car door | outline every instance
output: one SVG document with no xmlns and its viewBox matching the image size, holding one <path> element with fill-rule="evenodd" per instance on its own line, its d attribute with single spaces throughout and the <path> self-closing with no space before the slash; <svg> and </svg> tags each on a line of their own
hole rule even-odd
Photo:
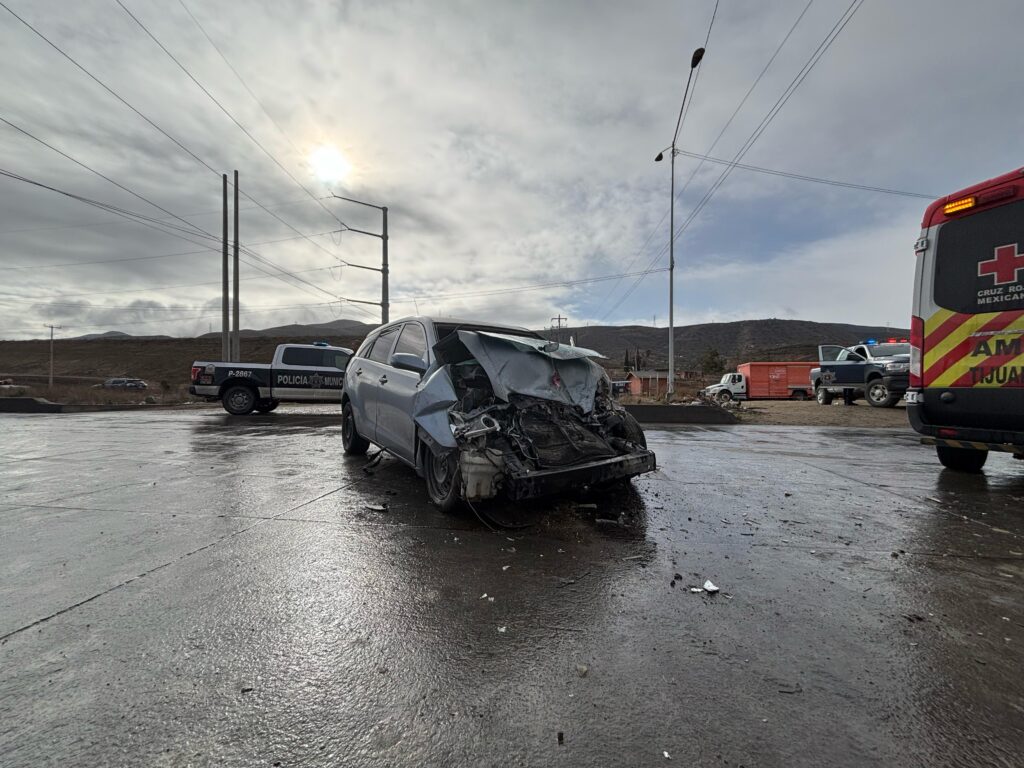
<svg viewBox="0 0 1024 768">
<path fill-rule="evenodd" d="M 322 375 L 321 387 L 318 392 L 320 400 L 328 402 L 340 403 L 341 394 L 344 382 L 344 374 L 350 355 L 337 349 L 325 348 L 321 351 L 323 358 L 321 367 Z"/>
<path fill-rule="evenodd" d="M 318 384 L 323 360 L 322 350 L 313 347 L 289 346 L 283 350 L 280 361 L 273 366 L 273 381 L 272 396 L 279 399 L 306 402 L 316 401 L 318 397 L 314 384 Z"/>
<path fill-rule="evenodd" d="M 842 352 L 834 364 L 835 375 L 834 384 L 846 388 L 859 388 L 864 386 L 864 372 L 866 361 L 863 356 L 852 350 L 847 349 Z"/>
<path fill-rule="evenodd" d="M 361 353 L 365 356 L 354 358 L 350 363 L 347 378 L 351 385 L 349 395 L 355 414 L 357 428 L 361 436 L 383 447 L 390 447 L 377 436 L 378 406 L 381 388 L 386 384 L 391 368 L 388 363 L 401 325 L 394 325 L 382 329 L 371 344 Z"/>
<path fill-rule="evenodd" d="M 411 463 L 415 462 L 415 423 L 412 417 L 412 400 L 421 381 L 421 375 L 417 372 L 396 368 L 389 365 L 378 391 L 377 434 L 381 445 L 388 447 L 393 453 Z M 419 322 L 411 321 L 404 324 L 399 334 L 392 354 L 402 353 L 415 355 L 424 361 L 425 366 L 429 364 L 425 329 Z"/>
</svg>

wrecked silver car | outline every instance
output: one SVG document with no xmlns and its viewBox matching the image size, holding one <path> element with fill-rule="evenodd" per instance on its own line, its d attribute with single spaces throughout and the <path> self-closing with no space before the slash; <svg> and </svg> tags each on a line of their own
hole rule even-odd
<svg viewBox="0 0 1024 768">
<path fill-rule="evenodd" d="M 593 359 L 602 355 L 591 350 L 550 342 L 525 329 L 417 316 L 396 322 L 372 331 L 348 365 L 342 401 L 344 450 L 348 454 L 364 454 L 371 442 L 414 467 L 425 479 L 431 500 L 447 512 L 464 500 L 472 502 L 499 497 L 517 500 L 624 480 L 656 468 L 655 455 L 647 449 L 643 431 L 633 417 L 612 400 L 609 376 Z"/>
</svg>

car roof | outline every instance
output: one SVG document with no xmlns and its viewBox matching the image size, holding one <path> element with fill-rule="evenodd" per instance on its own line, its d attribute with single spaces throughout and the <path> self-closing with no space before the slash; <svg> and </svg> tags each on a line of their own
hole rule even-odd
<svg viewBox="0 0 1024 768">
<path fill-rule="evenodd" d="M 419 316 L 408 316 L 386 323 L 373 330 L 377 331 L 382 327 L 396 325 L 400 323 L 411 321 L 428 322 L 432 324 L 478 326 L 505 329 L 512 331 L 531 332 L 530 329 L 501 322 L 495 322 L 483 319 L 475 319 L 444 317 L 439 317 L 423 315 Z"/>
</svg>

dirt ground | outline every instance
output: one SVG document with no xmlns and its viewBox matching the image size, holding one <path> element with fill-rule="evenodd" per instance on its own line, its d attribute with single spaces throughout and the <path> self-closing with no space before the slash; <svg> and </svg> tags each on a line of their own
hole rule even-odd
<svg viewBox="0 0 1024 768">
<path fill-rule="evenodd" d="M 765 400 L 740 403 L 732 412 L 745 424 L 807 426 L 829 426 L 909 428 L 905 404 L 901 402 L 892 408 L 874 408 L 859 400 L 852 406 L 845 406 L 840 402 L 827 406 L 819 405 L 815 400 L 799 401 L 773 401 Z"/>
</svg>

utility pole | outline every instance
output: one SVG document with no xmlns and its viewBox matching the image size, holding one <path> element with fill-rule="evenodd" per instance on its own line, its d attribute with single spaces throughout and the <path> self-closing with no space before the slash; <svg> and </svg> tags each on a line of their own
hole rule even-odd
<svg viewBox="0 0 1024 768">
<path fill-rule="evenodd" d="M 565 325 L 567 318 L 560 315 L 555 317 L 551 318 L 552 324 L 551 328 L 554 333 L 556 341 L 560 342 L 560 331 Z"/>
<path fill-rule="evenodd" d="M 48 388 L 52 390 L 53 384 L 54 351 L 54 329 L 63 329 L 63 326 L 48 324 L 44 324 L 44 327 L 50 328 L 50 354 L 49 371 Z"/>
<path fill-rule="evenodd" d="M 229 279 L 228 240 L 229 236 L 228 219 L 228 179 L 227 174 L 222 174 L 223 203 L 222 261 L 222 353 L 221 360 L 230 361 L 231 356 L 229 313 Z"/>
<path fill-rule="evenodd" d="M 388 242 L 388 208 L 384 205 L 382 209 L 382 292 L 382 323 L 389 323 L 389 277 Z"/>
<path fill-rule="evenodd" d="M 231 361 L 239 362 L 241 358 L 240 351 L 239 316 L 240 314 L 239 303 L 239 198 L 238 171 L 234 170 L 234 233 L 233 256 L 233 313 L 232 322 L 233 326 L 232 337 Z"/>
</svg>

